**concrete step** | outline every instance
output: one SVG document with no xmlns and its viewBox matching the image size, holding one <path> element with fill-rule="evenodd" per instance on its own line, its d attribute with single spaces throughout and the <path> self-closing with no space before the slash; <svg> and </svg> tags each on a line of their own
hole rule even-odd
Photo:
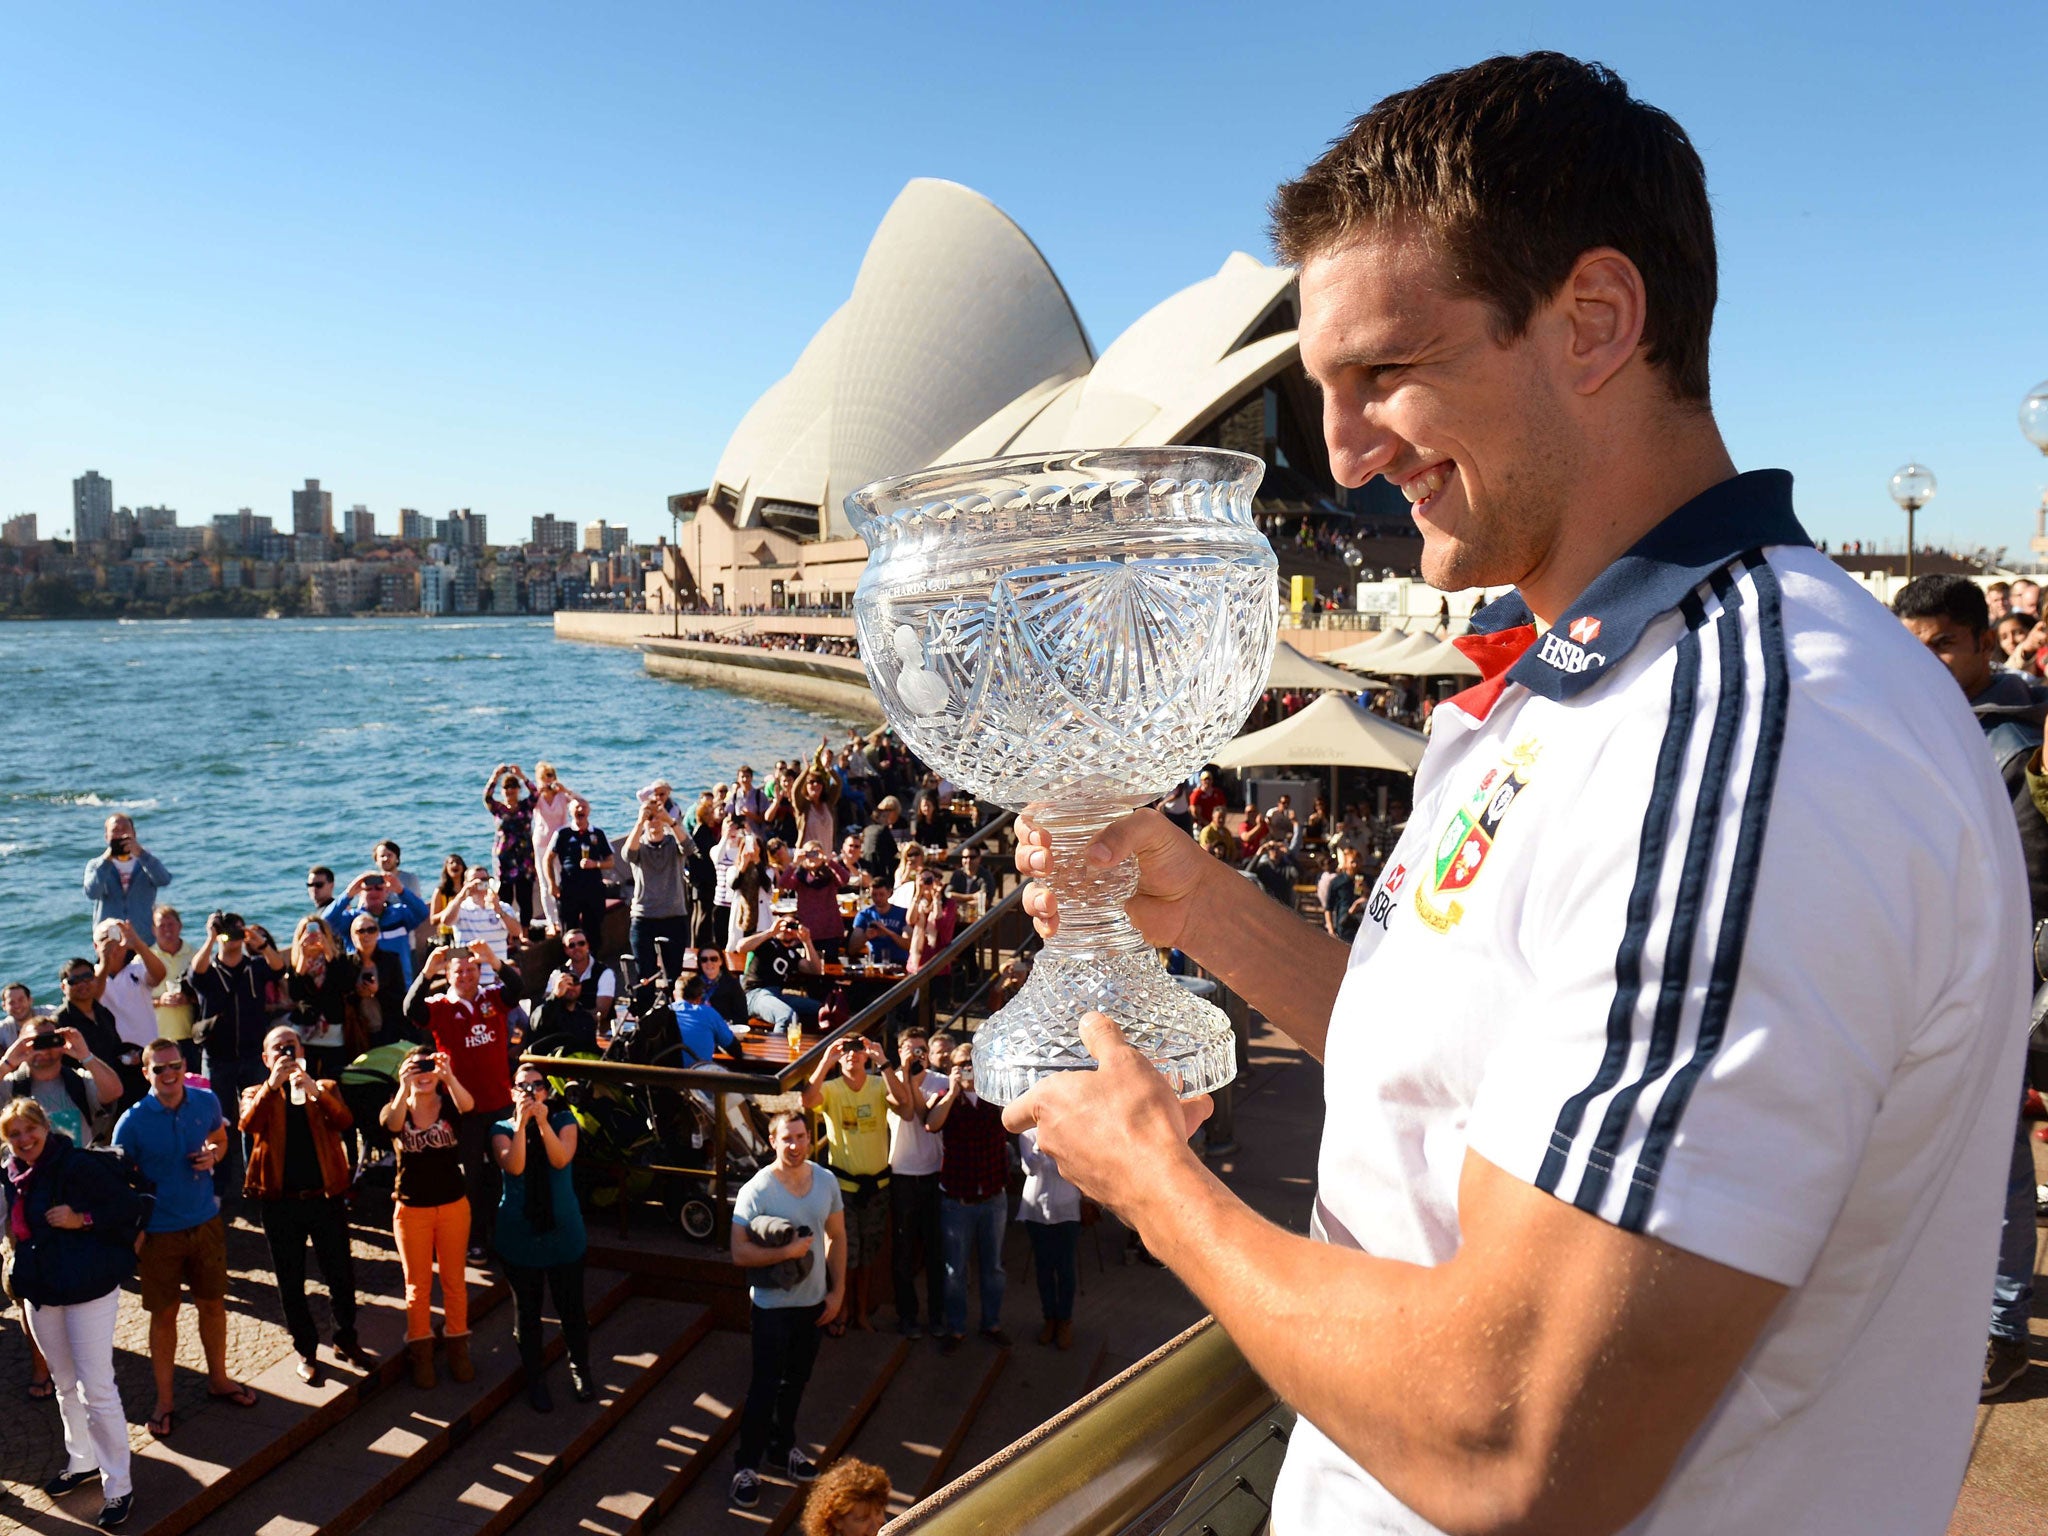
<svg viewBox="0 0 2048 1536">
<path fill-rule="evenodd" d="M 821 1468 L 837 1458 L 859 1430 L 908 1355 L 911 1346 L 894 1334 L 850 1333 L 842 1339 L 824 1339 L 798 1416 L 798 1440 Z M 763 1473 L 760 1503 L 751 1512 L 732 1509 L 728 1502 L 733 1467 L 730 1455 L 720 1455 L 667 1514 L 668 1527 L 686 1536 L 776 1536 L 793 1526 L 802 1508 L 804 1491 L 784 1477 Z M 733 1402 L 735 1414 L 744 1400 L 748 1373 L 744 1366 L 731 1381 L 718 1384 L 718 1391 Z"/>
<path fill-rule="evenodd" d="M 322 1380 L 311 1387 L 297 1380 L 295 1355 L 288 1353 L 248 1382 L 260 1397 L 257 1407 L 245 1411 L 222 1404 L 176 1424 L 168 1441 L 147 1440 L 135 1453 L 132 1467 L 137 1497 L 131 1528 L 151 1536 L 180 1536 L 330 1431 L 400 1380 L 405 1371 L 403 1298 L 359 1296 L 358 1331 L 366 1348 L 379 1357 L 379 1367 L 368 1374 L 341 1363 L 324 1344 L 320 1354 Z M 484 1328 L 508 1299 L 507 1287 L 481 1269 L 468 1271 L 473 1328 Z M 88 1523 L 97 1507 L 76 1510 Z M 67 1507 L 87 1502 L 81 1494 L 65 1501 Z"/>
<path fill-rule="evenodd" d="M 881 1466 L 889 1475 L 893 1489 L 892 1516 L 943 1486 L 974 1423 L 1005 1371 L 1015 1351 L 1001 1348 L 969 1350 L 965 1345 L 953 1357 L 942 1356 L 934 1341 L 911 1342 L 903 1364 L 868 1419 L 845 1449 L 845 1454 Z"/>
<path fill-rule="evenodd" d="M 228 1501 L 206 1519 L 204 1536 L 340 1536 L 353 1531 L 465 1441 L 520 1392 L 521 1378 L 509 1304 L 500 1304 L 481 1320 L 472 1315 L 471 1355 L 477 1374 L 470 1384 L 453 1383 L 437 1359 L 438 1384 L 427 1393 L 411 1387 L 402 1355 L 390 1361 L 392 1384 L 363 1401 L 347 1417 L 266 1476 Z M 602 1271 L 588 1277 L 592 1326 L 600 1326 L 630 1296 L 629 1278 Z M 548 1346 L 550 1361 L 561 1353 L 559 1335 Z"/>
<path fill-rule="evenodd" d="M 536 1415 L 526 1402 L 524 1376 L 511 1403 L 398 1497 L 387 1503 L 360 1528 L 364 1536 L 498 1536 L 558 1485 L 679 1364 L 710 1330 L 710 1316 L 701 1306 L 638 1298 L 625 1303 L 592 1335 L 591 1365 L 597 1398 L 581 1405 L 573 1400 L 565 1363 L 544 1373 L 556 1403 L 553 1413 Z"/>
<path fill-rule="evenodd" d="M 730 1478 L 729 1444 L 736 1433 L 751 1361 L 748 1336 L 720 1329 L 703 1338 L 546 1497 L 541 1507 L 518 1525 L 519 1536 L 552 1536 L 558 1532 L 579 1532 L 594 1536 L 640 1536 L 670 1512 L 701 1478 L 725 1482 Z"/>
</svg>

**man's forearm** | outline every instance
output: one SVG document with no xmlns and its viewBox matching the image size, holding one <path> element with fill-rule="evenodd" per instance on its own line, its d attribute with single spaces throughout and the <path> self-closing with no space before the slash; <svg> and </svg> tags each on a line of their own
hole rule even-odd
<svg viewBox="0 0 2048 1536">
<path fill-rule="evenodd" d="M 1256 885 L 1220 867 L 1202 889 L 1179 947 L 1318 1060 L 1322 1060 L 1329 1022 L 1347 966 L 1349 947 L 1275 902 Z"/>
</svg>

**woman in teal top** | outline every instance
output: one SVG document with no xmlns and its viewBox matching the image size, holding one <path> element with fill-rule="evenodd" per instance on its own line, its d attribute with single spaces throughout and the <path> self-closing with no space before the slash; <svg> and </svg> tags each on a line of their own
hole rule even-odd
<svg viewBox="0 0 2048 1536">
<path fill-rule="evenodd" d="M 575 1400 L 583 1403 L 594 1395 L 589 1366 L 589 1328 L 584 1296 L 586 1234 L 570 1171 L 578 1136 L 576 1120 L 566 1105 L 552 1104 L 548 1079 L 538 1067 L 522 1064 L 514 1075 L 514 1105 L 509 1118 L 492 1126 L 492 1150 L 503 1176 L 494 1245 L 506 1265 L 515 1300 L 515 1335 L 527 1378 L 529 1402 L 537 1412 L 550 1412 L 553 1403 L 544 1379 L 541 1311 L 544 1287 L 550 1293 L 561 1322 Z"/>
</svg>

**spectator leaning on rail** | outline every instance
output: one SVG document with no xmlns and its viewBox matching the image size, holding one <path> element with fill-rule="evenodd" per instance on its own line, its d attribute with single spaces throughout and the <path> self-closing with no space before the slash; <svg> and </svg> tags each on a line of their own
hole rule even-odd
<svg viewBox="0 0 2048 1536">
<path fill-rule="evenodd" d="M 113 1342 L 122 1284 L 136 1268 L 135 1235 L 149 1203 L 127 1180 L 114 1156 L 78 1150 L 33 1100 L 16 1098 L 0 1109 L 0 1135 L 9 1147 L 4 1183 L 7 1290 L 21 1300 L 31 1338 L 49 1364 L 62 1418 L 67 1467 L 43 1486 L 54 1499 L 98 1478 L 104 1503 L 96 1524 L 113 1530 L 127 1518 L 132 1503 L 129 1434 L 114 1372 Z"/>
<path fill-rule="evenodd" d="M 137 1276 L 142 1304 L 149 1317 L 149 1351 L 155 1378 L 156 1400 L 148 1424 L 150 1434 L 162 1440 L 172 1432 L 179 1315 L 183 1290 L 190 1285 L 210 1384 L 208 1396 L 241 1407 L 256 1407 L 256 1393 L 231 1378 L 226 1366 L 226 1297 L 228 1277 L 224 1227 L 212 1171 L 223 1159 L 231 1140 L 219 1101 L 211 1090 L 186 1084 L 184 1058 L 175 1041 L 156 1041 L 144 1051 L 152 1092 L 122 1114 L 111 1139 L 155 1185 L 156 1200 L 143 1239 Z"/>
<path fill-rule="evenodd" d="M 587 1403 L 594 1395 L 589 1354 L 589 1329 L 584 1290 L 585 1230 L 571 1169 L 578 1142 L 578 1125 L 568 1105 L 553 1103 L 549 1081 L 538 1066 L 521 1065 L 514 1080 L 514 1109 L 492 1126 L 492 1153 L 503 1175 L 503 1191 L 496 1226 L 496 1247 L 505 1264 L 515 1303 L 515 1332 L 531 1406 L 540 1413 L 552 1411 L 552 1399 L 545 1381 L 542 1336 L 543 1289 L 550 1293 L 562 1331 L 574 1400 Z"/>
<path fill-rule="evenodd" d="M 1961 575 L 1926 575 L 1909 582 L 1893 599 L 1893 611 L 1955 678 L 1978 721 L 2011 800 L 2027 870 L 2032 924 L 2048 921 L 2048 824 L 2029 784 L 2029 765 L 2038 773 L 2044 718 L 2048 718 L 2048 685 L 2021 673 L 1998 669 L 1987 604 L 1978 585 Z M 2026 1119 L 2016 1114 L 2013 1146 L 2006 1174 L 2003 1222 L 1988 1345 L 1980 1396 L 1986 1401 L 2009 1390 L 2027 1370 L 2037 1251 L 2036 1181 Z"/>
<path fill-rule="evenodd" d="M 344 1139 L 355 1123 L 335 1082 L 308 1073 L 304 1047 L 293 1025 L 273 1027 L 265 1041 L 264 1060 L 270 1071 L 262 1083 L 244 1090 L 239 1108 L 239 1127 L 251 1138 L 245 1192 L 254 1204 L 264 1230 L 288 1331 L 299 1360 L 296 1374 L 309 1385 L 318 1381 L 318 1333 L 306 1292 L 306 1251 L 309 1241 L 329 1293 L 335 1355 L 366 1370 L 376 1363 L 361 1347 L 356 1327 L 356 1296 L 347 1207 L 351 1171 Z"/>
<path fill-rule="evenodd" d="M 85 894 L 91 901 L 95 928 L 108 918 L 121 919 L 144 931 L 149 927 L 159 892 L 173 883 L 170 870 L 139 844 L 132 819 L 118 812 L 106 818 L 106 851 L 86 864 L 83 883 Z"/>
<path fill-rule="evenodd" d="M 512 1108 L 510 1005 L 518 1000 L 516 967 L 506 966 L 500 970 L 498 986 L 481 985 L 481 964 L 488 952 L 480 945 L 474 950 L 439 948 L 430 955 L 405 999 L 407 1019 L 431 1037 L 474 1103 L 461 1112 L 459 1124 L 460 1158 L 470 1206 L 470 1258 L 480 1263 L 490 1247 L 500 1190 L 497 1162 L 489 1155 L 490 1128 Z M 430 990 L 446 972 L 447 989 L 430 996 Z"/>
<path fill-rule="evenodd" d="M 1320 391 L 1333 476 L 1348 487 L 1382 475 L 1413 502 L 1424 578 L 1443 591 L 1513 583 L 1463 637 L 1485 676 L 1435 711 L 1408 818 L 1350 949 L 1284 911 L 1149 811 L 1112 823 L 1082 856 L 1098 869 L 1136 861 L 1130 914 L 1149 945 L 1178 947 L 1324 1063 L 1327 1104 L 1311 1237 L 1273 1227 L 1229 1193 L 1187 1144 L 1201 1114 L 1098 1013 L 1078 1021 L 1096 1069 L 1043 1079 L 1007 1111 L 1076 1184 L 1132 1225 L 1298 1414 L 1271 1506 L 1285 1536 L 1364 1531 L 1781 1532 L 1929 1533 L 1948 1524 L 1971 1447 L 1989 1278 L 2027 1014 L 2025 875 L 2008 799 L 1954 683 L 1800 528 L 1785 472 L 1738 473 L 1714 423 L 1706 369 L 1717 276 L 1704 168 L 1680 127 L 1603 68 L 1540 52 L 1439 75 L 1374 107 L 1276 201 L 1277 249 L 1299 271 L 1301 365 Z M 1021 824 L 1020 870 L 1050 872 L 1045 830 Z M 1054 927 L 1057 897 L 1035 885 L 1027 909 Z"/>
</svg>

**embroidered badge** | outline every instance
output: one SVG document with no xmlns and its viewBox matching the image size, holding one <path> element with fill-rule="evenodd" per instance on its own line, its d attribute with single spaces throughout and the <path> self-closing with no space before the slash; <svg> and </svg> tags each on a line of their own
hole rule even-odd
<svg viewBox="0 0 2048 1536">
<path fill-rule="evenodd" d="M 1465 910 L 1457 895 L 1469 891 L 1481 872 L 1498 835 L 1501 824 L 1526 787 L 1540 747 L 1532 740 L 1514 746 L 1499 767 L 1487 770 L 1466 802 L 1451 816 L 1433 846 L 1428 869 L 1417 882 L 1413 903 L 1418 916 L 1434 931 L 1445 934 L 1461 920 Z"/>
<path fill-rule="evenodd" d="M 1567 632 L 1571 640 L 1582 646 L 1591 644 L 1600 634 L 1602 626 L 1600 618 L 1587 616 L 1574 620 L 1569 626 Z"/>
</svg>

